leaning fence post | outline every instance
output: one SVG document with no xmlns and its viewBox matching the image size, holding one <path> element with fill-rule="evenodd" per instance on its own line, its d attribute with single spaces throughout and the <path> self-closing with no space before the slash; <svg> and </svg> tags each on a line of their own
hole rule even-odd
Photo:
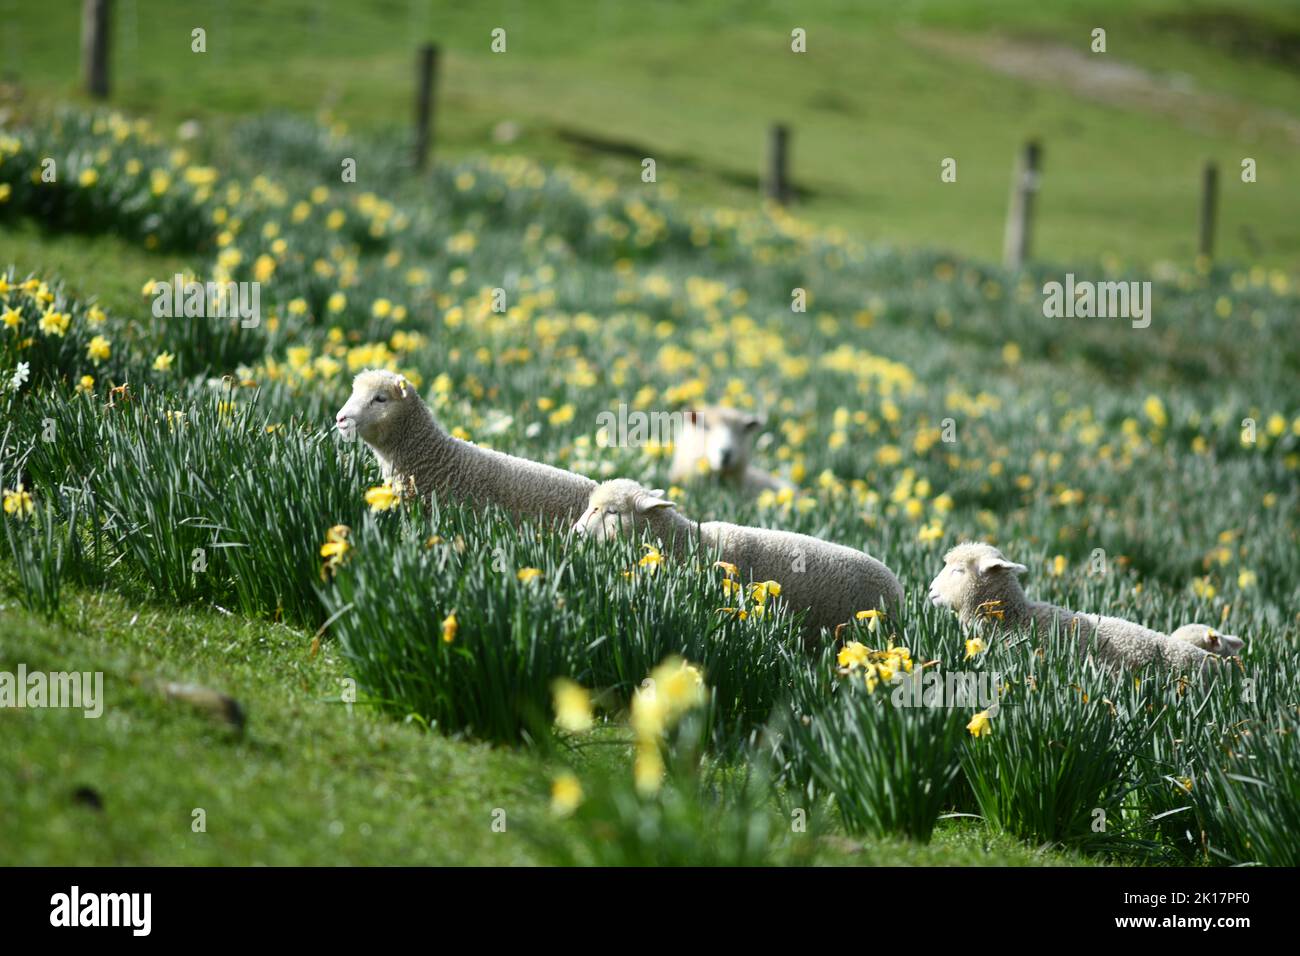
<svg viewBox="0 0 1300 956">
<path fill-rule="evenodd" d="M 1203 170 L 1202 193 L 1200 210 L 1198 254 L 1207 258 L 1212 258 L 1216 226 L 1218 182 L 1217 165 L 1211 161 L 1206 163 Z"/>
<path fill-rule="evenodd" d="M 414 159 L 416 169 L 423 171 L 427 166 L 429 152 L 432 140 L 432 126 L 435 104 L 436 78 L 439 56 L 439 48 L 436 44 L 428 43 L 420 47 L 417 59 L 417 86 L 415 148 Z"/>
<path fill-rule="evenodd" d="M 109 53 L 111 18 L 111 0 L 83 0 L 82 11 L 82 60 L 84 83 L 88 94 L 99 99 L 107 99 L 109 92 Z"/>
<path fill-rule="evenodd" d="M 1025 144 L 1020 162 L 1013 176 L 1013 182 L 1005 234 L 1003 262 L 1008 269 L 1019 269 L 1030 256 L 1035 196 L 1039 187 L 1039 173 L 1041 150 L 1039 143 L 1031 140 Z"/>
<path fill-rule="evenodd" d="M 788 156 L 789 130 L 784 124 L 775 124 L 769 129 L 767 163 L 764 184 L 764 194 L 770 199 L 781 205 L 787 205 L 792 195 L 788 175 Z"/>
</svg>

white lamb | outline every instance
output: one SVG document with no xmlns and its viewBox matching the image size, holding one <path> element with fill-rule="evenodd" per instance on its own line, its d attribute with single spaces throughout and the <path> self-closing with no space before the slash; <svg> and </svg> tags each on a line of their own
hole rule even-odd
<svg viewBox="0 0 1300 956">
<path fill-rule="evenodd" d="M 1155 661 L 1181 668 L 1200 668 L 1217 658 L 1188 640 L 1178 640 L 1123 619 L 1071 611 L 1045 602 L 1027 600 L 1017 576 L 1028 569 L 1007 559 L 998 549 L 983 543 L 962 543 L 946 553 L 945 566 L 931 584 L 930 599 L 934 605 L 955 610 L 964 625 L 985 624 L 1007 629 L 1036 627 L 1041 635 L 1056 627 L 1076 633 L 1082 653 L 1089 653 L 1109 667 L 1135 667 Z"/>
<path fill-rule="evenodd" d="M 575 524 L 575 532 L 601 540 L 647 528 L 674 554 L 685 554 L 693 541 L 737 567 L 739 574 L 750 581 L 776 580 L 782 587 L 781 595 L 793 612 L 806 611 L 804 635 L 810 641 L 824 629 L 851 621 L 858 611 L 902 606 L 903 590 L 896 576 L 882 563 L 860 551 L 806 535 L 718 522 L 697 522 L 677 511 L 673 503 L 663 498 L 663 492 L 648 490 L 632 480 L 616 479 L 600 484 L 590 496 L 589 506 Z"/>
<path fill-rule="evenodd" d="M 1204 650 L 1224 657 L 1239 656 L 1245 642 L 1241 637 L 1222 633 L 1204 624 L 1192 623 L 1180 627 L 1169 635 L 1172 639 L 1187 641 Z"/>
<path fill-rule="evenodd" d="M 379 462 L 385 479 L 402 488 L 412 483 L 420 498 L 435 495 L 440 502 L 466 502 L 476 505 L 497 504 L 515 516 L 570 523 L 583 512 L 597 483 L 581 475 L 474 445 L 446 434 L 415 390 L 403 377 L 385 370 L 365 370 L 355 377 L 351 396 L 336 416 L 337 429 L 346 440 L 358 436 L 371 448 Z"/>
<path fill-rule="evenodd" d="M 764 420 L 758 416 L 725 406 L 706 406 L 684 413 L 682 424 L 674 441 L 674 456 L 670 467 L 669 480 L 675 483 L 686 483 L 710 476 L 725 484 L 753 494 L 767 489 L 775 491 L 793 487 L 790 483 L 751 464 L 753 440 L 763 426 Z"/>
</svg>

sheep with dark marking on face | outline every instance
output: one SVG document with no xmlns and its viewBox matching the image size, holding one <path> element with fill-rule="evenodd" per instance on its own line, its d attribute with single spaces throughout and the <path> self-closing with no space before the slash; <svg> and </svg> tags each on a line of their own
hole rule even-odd
<svg viewBox="0 0 1300 956">
<path fill-rule="evenodd" d="M 576 533 L 601 540 L 648 529 L 675 555 L 687 553 L 693 541 L 735 567 L 742 578 L 755 582 L 773 580 L 781 584 L 781 597 L 793 612 L 808 611 L 804 621 L 804 639 L 812 643 L 822 631 L 853 620 L 857 612 L 885 608 L 891 611 L 903 604 L 903 590 L 894 574 L 882 563 L 863 552 L 806 535 L 714 521 L 699 523 L 684 515 L 658 490 L 648 490 L 632 480 L 616 479 L 602 483 L 591 493 L 589 506 L 574 526 Z"/>
<path fill-rule="evenodd" d="M 468 503 L 479 506 L 495 504 L 517 517 L 569 524 L 583 512 L 596 482 L 579 474 L 481 447 L 446 434 L 415 390 L 402 376 L 385 370 L 365 370 L 355 377 L 351 396 L 336 416 L 337 429 L 346 440 L 359 437 L 370 447 L 379 462 L 384 478 L 400 489 L 412 484 L 420 498 L 435 496 L 441 502 Z"/>
<path fill-rule="evenodd" d="M 1027 629 L 1035 626 L 1040 634 L 1049 634 L 1054 628 L 1077 637 L 1080 650 L 1111 668 L 1136 667 L 1155 661 L 1178 668 L 1202 668 L 1218 659 L 1189 640 L 1177 639 L 1119 618 L 1075 612 L 1045 602 L 1028 600 L 1017 577 L 1027 570 L 1025 566 L 1008 560 L 996 547 L 981 543 L 963 543 L 951 549 L 945 557 L 945 566 L 932 582 L 929 596 L 934 605 L 955 611 L 964 626 L 992 626 L 997 629 Z"/>
<path fill-rule="evenodd" d="M 754 440 L 766 423 L 761 416 L 725 406 L 704 406 L 684 413 L 682 423 L 674 440 L 674 454 L 669 473 L 669 481 L 683 484 L 711 477 L 723 484 L 740 489 L 748 494 L 794 487 L 790 483 L 751 464 Z"/>
</svg>

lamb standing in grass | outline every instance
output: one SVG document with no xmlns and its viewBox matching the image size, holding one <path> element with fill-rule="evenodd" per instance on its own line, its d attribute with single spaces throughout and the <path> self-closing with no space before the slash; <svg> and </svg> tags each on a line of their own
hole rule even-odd
<svg viewBox="0 0 1300 956">
<path fill-rule="evenodd" d="M 1200 648 L 1211 653 L 1227 657 L 1239 655 L 1245 643 L 1242 638 L 1222 633 L 1204 624 L 1194 623 L 1181 626 L 1169 635 L 1172 639 L 1187 641 Z"/>
<path fill-rule="evenodd" d="M 674 455 L 668 479 L 675 483 L 685 483 L 712 476 L 721 482 L 751 494 L 766 490 L 776 491 L 794 487 L 782 479 L 751 465 L 752 442 L 764 423 L 762 418 L 746 412 L 721 406 L 707 406 L 684 413 L 683 423 L 674 441 Z"/>
<path fill-rule="evenodd" d="M 514 516 L 570 523 L 583 512 L 597 483 L 583 476 L 533 461 L 482 448 L 446 434 L 409 382 L 397 374 L 381 370 L 366 370 L 355 376 L 352 394 L 335 419 L 339 432 L 347 440 L 359 435 L 375 454 L 385 479 L 397 487 L 413 483 L 417 494 L 424 499 L 434 494 L 440 502 L 465 502 L 480 506 L 496 503 Z"/>
<path fill-rule="evenodd" d="M 932 583 L 929 597 L 934 605 L 955 610 L 964 625 L 991 623 L 1006 629 L 1036 626 L 1040 634 L 1047 634 L 1056 624 L 1077 634 L 1081 651 L 1112 667 L 1136 667 L 1151 662 L 1162 662 L 1178 668 L 1201 668 L 1216 657 L 1187 640 L 1179 640 L 1122 619 L 1070 611 L 1044 602 L 1027 600 L 1017 576 L 1028 569 L 1009 560 L 996 548 L 982 543 L 965 543 L 951 549 L 945 557 L 945 566 Z"/>
<path fill-rule="evenodd" d="M 693 540 L 736 567 L 741 575 L 752 581 L 776 580 L 782 587 L 781 595 L 793 612 L 806 610 L 804 638 L 812 640 L 823 630 L 852 620 L 857 611 L 901 606 L 904 592 L 896 576 L 882 563 L 860 551 L 805 535 L 718 522 L 696 522 L 677 511 L 673 503 L 663 498 L 663 491 L 649 491 L 634 481 L 617 479 L 600 484 L 591 495 L 589 506 L 575 525 L 575 532 L 602 540 L 647 528 L 675 554 L 685 554 Z"/>
</svg>

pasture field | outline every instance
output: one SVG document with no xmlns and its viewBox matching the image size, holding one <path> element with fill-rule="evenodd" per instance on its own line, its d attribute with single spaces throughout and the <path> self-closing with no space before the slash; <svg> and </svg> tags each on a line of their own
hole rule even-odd
<svg viewBox="0 0 1300 956">
<path fill-rule="evenodd" d="M 445 163 L 417 178 L 379 141 L 282 115 L 233 122 L 220 141 L 179 143 L 142 118 L 65 108 L 6 128 L 0 138 L 0 403 L 0 481 L 5 497 L 0 663 L 105 672 L 105 715 L 96 721 L 54 709 L 2 713 L 0 840 L 12 862 L 1147 863 L 1296 865 L 1300 783 L 1296 746 L 1300 589 L 1300 357 L 1296 277 L 1281 268 L 1210 263 L 1075 270 L 1098 279 L 1152 281 L 1151 320 L 1045 318 L 1042 289 L 1070 267 L 1040 265 L 1015 274 L 952 254 L 874 246 L 773 210 L 741 212 L 675 200 L 656 188 L 503 155 Z M 896 707 L 891 682 L 866 681 L 838 643 L 807 654 L 779 594 L 728 589 L 708 553 L 675 560 L 642 541 L 596 544 L 464 508 L 387 504 L 373 458 L 330 428 L 355 372 L 371 366 L 400 370 L 458 436 L 598 477 L 634 476 L 663 487 L 669 449 L 661 444 L 606 447 L 601 413 L 683 408 L 715 399 L 768 414 L 757 460 L 799 487 L 747 501 L 709 484 L 668 490 L 688 514 L 801 531 L 869 550 L 900 574 L 908 604 L 898 614 L 855 622 L 842 640 L 893 653 L 893 666 L 996 675 L 1001 710 L 985 725 L 972 707 Z M 1154 670 L 1114 676 L 1038 635 L 972 650 L 953 617 L 925 599 L 946 548 L 964 539 L 990 540 L 1030 567 L 1030 595 L 1168 629 L 1199 620 L 1248 639 L 1242 658 L 1197 681 Z M 176 276 L 259 284 L 260 321 L 155 315 L 155 291 Z M 243 730 L 164 693 L 167 682 L 196 682 L 233 696 L 248 714 Z M 358 182 L 339 184 L 340 157 L 357 160 Z M 662 691 L 652 707 L 637 692 L 648 675 Z"/>
<path fill-rule="evenodd" d="M 999 257 L 1012 160 L 1026 138 L 1039 137 L 1046 151 L 1036 251 L 1045 259 L 1081 263 L 1113 256 L 1126 263 L 1185 262 L 1194 255 L 1200 169 L 1210 159 L 1221 166 L 1220 253 L 1230 258 L 1297 269 L 1300 235 L 1293 212 L 1297 160 L 1300 9 L 1292 0 L 1067 0 L 972 3 L 967 0 L 802 0 L 798 3 L 670 0 L 483 0 L 470 4 L 446 0 L 205 0 L 120 0 L 112 55 L 113 101 L 132 114 L 152 115 L 168 129 L 188 119 L 203 122 L 217 143 L 245 114 L 283 110 L 365 132 L 404 150 L 409 141 L 415 42 L 433 39 L 443 48 L 435 153 L 453 159 L 490 152 L 518 154 L 632 182 L 645 155 L 658 158 L 661 181 L 695 205 L 751 207 L 767 129 L 775 121 L 791 125 L 793 177 L 803 191 L 800 217 L 872 240 L 991 259 Z M 9 94 L 49 105 L 79 98 L 79 5 L 8 1 L 0 6 L 0 110 Z M 1257 160 L 1258 180 L 1246 185 L 1237 175 L 1243 156 Z M 207 30 L 208 53 L 195 56 L 189 38 L 196 26 Z M 791 29 L 807 30 L 807 53 L 790 53 Z M 1107 30 L 1107 53 L 1089 52 L 1091 30 Z M 940 182 L 940 162 L 957 159 L 958 182 Z M 504 55 L 488 49 L 494 27 L 508 31 Z"/>
</svg>

